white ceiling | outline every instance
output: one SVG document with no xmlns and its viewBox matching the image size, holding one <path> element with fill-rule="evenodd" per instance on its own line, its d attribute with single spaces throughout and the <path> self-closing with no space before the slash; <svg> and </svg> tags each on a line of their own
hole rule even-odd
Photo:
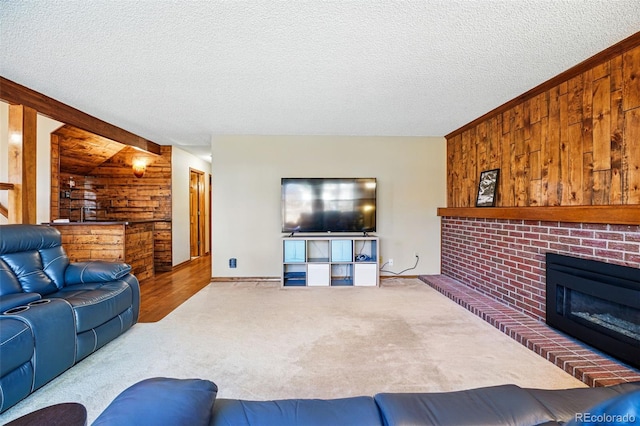
<svg viewBox="0 0 640 426">
<path fill-rule="evenodd" d="M 361 0 L 327 1 L 117 0 L 0 0 L 0 75 L 158 143 L 176 145 L 194 153 L 209 152 L 211 138 L 221 134 L 308 135 L 442 136 L 640 30 L 640 0 Z"/>
</svg>

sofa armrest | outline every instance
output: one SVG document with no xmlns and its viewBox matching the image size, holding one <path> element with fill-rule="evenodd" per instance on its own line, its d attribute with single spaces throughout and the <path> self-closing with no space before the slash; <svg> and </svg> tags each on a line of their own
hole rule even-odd
<svg viewBox="0 0 640 426">
<path fill-rule="evenodd" d="M 144 380 L 133 385 L 126 389 L 114 399 L 95 421 L 91 426 L 133 426 L 145 424 L 154 425 L 174 425 L 205 426 L 209 425 L 213 406 L 215 401 L 218 389 L 216 385 L 211 381 L 199 379 L 178 379 L 158 377 Z"/>
<path fill-rule="evenodd" d="M 131 266 L 125 263 L 119 262 L 93 261 L 87 262 L 78 262 L 69 264 L 65 271 L 65 285 L 70 285 L 97 282 L 107 282 L 117 280 L 123 277 L 131 272 Z"/>
</svg>

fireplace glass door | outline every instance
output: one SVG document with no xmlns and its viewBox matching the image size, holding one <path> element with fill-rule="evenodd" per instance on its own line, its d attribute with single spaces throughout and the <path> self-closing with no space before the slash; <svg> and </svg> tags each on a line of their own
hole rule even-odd
<svg viewBox="0 0 640 426">
<path fill-rule="evenodd" d="M 566 316 L 572 320 L 618 339 L 628 341 L 632 344 L 640 345 L 640 310 L 635 308 L 587 294 L 580 291 L 558 286 L 557 293 L 561 300 L 557 303 L 558 313 Z"/>
<path fill-rule="evenodd" d="M 546 309 L 546 320 L 549 325 L 640 369 L 640 269 L 547 253 L 546 276 L 547 280 Z"/>
</svg>

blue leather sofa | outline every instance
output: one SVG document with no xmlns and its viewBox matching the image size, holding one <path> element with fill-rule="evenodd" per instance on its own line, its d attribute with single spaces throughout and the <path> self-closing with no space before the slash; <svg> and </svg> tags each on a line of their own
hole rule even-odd
<svg viewBox="0 0 640 426">
<path fill-rule="evenodd" d="M 218 388 L 213 382 L 199 379 L 152 378 L 135 384 L 121 393 L 94 422 L 93 426 L 175 425 L 244 426 L 325 426 L 329 425 L 370 426 L 449 425 L 453 426 L 506 425 L 518 426 L 571 424 L 576 425 L 604 425 L 633 424 L 640 421 L 640 382 L 628 383 L 606 387 L 557 390 L 527 389 L 512 385 L 504 385 L 442 393 L 383 393 L 375 395 L 326 400 L 316 399 L 298 399 L 263 401 L 251 401 L 232 399 L 216 399 Z"/>
<path fill-rule="evenodd" d="M 93 262 L 71 263 L 62 246 L 60 233 L 54 228 L 42 225 L 0 225 L 0 412 L 4 411 L 72 366 L 124 332 L 137 322 L 140 302 L 139 284 L 128 265 L 123 263 Z"/>
</svg>

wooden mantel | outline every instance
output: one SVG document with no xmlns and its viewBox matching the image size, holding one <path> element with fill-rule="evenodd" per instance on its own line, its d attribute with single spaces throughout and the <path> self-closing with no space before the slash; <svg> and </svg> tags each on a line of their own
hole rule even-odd
<svg viewBox="0 0 640 426">
<path fill-rule="evenodd" d="M 616 206 L 573 206 L 551 207 L 499 207 L 463 208 L 438 208 L 437 212 L 438 216 L 477 218 L 507 219 L 514 220 L 533 220 L 576 223 L 590 223 L 628 225 L 640 225 L 640 205 L 618 205 Z"/>
</svg>

